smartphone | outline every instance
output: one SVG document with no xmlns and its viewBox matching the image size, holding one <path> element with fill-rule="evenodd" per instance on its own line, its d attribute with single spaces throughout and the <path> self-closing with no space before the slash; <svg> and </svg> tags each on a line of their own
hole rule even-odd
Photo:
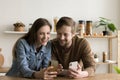
<svg viewBox="0 0 120 80">
<path fill-rule="evenodd" d="M 58 65 L 58 61 L 56 60 L 51 60 L 51 66 L 57 67 Z"/>
<path fill-rule="evenodd" d="M 59 63 L 58 62 L 57 60 L 52 60 L 49 62 L 49 66 L 53 66 L 53 69 L 49 70 L 52 71 L 56 71 Z"/>
<path fill-rule="evenodd" d="M 69 63 L 69 68 L 74 69 L 76 70 L 77 68 L 78 62 L 76 61 L 72 62 Z"/>
</svg>

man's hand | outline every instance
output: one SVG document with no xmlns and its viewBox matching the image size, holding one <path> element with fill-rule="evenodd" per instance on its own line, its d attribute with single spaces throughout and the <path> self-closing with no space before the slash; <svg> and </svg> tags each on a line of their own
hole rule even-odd
<svg viewBox="0 0 120 80">
<path fill-rule="evenodd" d="M 78 69 L 75 69 L 69 68 L 69 77 L 74 78 L 80 78 L 87 77 L 88 76 L 88 72 L 87 71 L 83 71 L 82 72 L 81 67 L 78 63 L 77 68 Z"/>
<path fill-rule="evenodd" d="M 60 64 L 58 66 L 57 73 L 58 71 L 58 76 L 64 76 L 64 77 L 69 75 L 69 71 L 62 68 L 64 67 Z"/>
</svg>

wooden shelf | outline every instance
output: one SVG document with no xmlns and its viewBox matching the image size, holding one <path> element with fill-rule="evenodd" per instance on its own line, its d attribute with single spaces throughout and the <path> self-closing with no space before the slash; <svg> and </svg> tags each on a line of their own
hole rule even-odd
<svg viewBox="0 0 120 80">
<path fill-rule="evenodd" d="M 112 63 L 104 62 L 96 62 L 96 64 L 117 64 L 117 61 L 116 63 Z"/>
<path fill-rule="evenodd" d="M 115 39 L 116 38 L 116 39 L 119 39 L 120 35 L 119 34 L 120 34 L 120 31 L 118 31 L 119 33 L 118 33 L 118 36 L 117 35 L 111 35 L 111 36 L 101 36 L 101 35 L 96 35 L 95 37 L 94 35 L 88 36 L 86 34 L 85 36 L 81 36 L 79 34 L 76 35 L 80 38 L 89 38 L 92 39 L 93 38 L 95 39 L 95 38 L 99 38 L 102 39 L 103 38 L 103 39 L 107 39 L 108 40 L 108 52 L 109 52 L 109 55 L 108 58 L 109 60 L 112 60 L 112 56 L 114 56 L 112 55 L 112 49 L 114 49 L 112 48 L 112 39 Z M 116 62 L 97 62 L 96 65 L 108 65 L 108 73 L 112 73 L 112 64 L 117 64 L 118 65 L 118 67 L 120 66 L 120 63 L 119 63 L 120 62 L 120 59 L 118 54 L 118 60 Z M 117 54 L 120 52 L 120 51 L 118 51 L 118 53 Z M 120 46 L 120 43 L 118 47 Z M 118 50 L 120 50 L 119 47 Z M 117 40 L 120 41 L 120 40 Z M 118 42 L 119 43 L 119 42 Z"/>
<path fill-rule="evenodd" d="M 86 36 L 80 37 L 82 36 L 76 35 L 80 38 L 117 38 L 117 35 L 107 36 Z"/>
<path fill-rule="evenodd" d="M 85 38 L 117 38 L 117 36 L 115 35 L 111 36 L 85 36 Z"/>
<path fill-rule="evenodd" d="M 21 32 L 17 31 L 4 31 L 4 33 L 11 34 L 26 34 L 28 32 L 26 31 Z"/>
</svg>

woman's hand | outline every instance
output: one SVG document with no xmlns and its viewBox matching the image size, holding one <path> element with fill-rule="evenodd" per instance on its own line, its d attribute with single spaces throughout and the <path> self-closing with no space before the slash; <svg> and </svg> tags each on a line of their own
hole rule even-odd
<svg viewBox="0 0 120 80">
<path fill-rule="evenodd" d="M 63 67 L 60 63 L 57 68 L 58 76 L 66 76 L 66 77 L 70 74 L 68 72 L 70 71 L 63 69 Z"/>
<path fill-rule="evenodd" d="M 82 72 L 81 67 L 78 63 L 77 68 L 78 69 L 75 69 L 69 68 L 69 77 L 74 78 L 80 78 L 87 77 L 88 76 L 88 72 L 87 71 L 83 71 Z"/>
<path fill-rule="evenodd" d="M 45 80 L 53 80 L 55 76 L 56 78 L 57 76 L 57 71 L 52 71 L 50 70 L 54 68 L 51 66 L 50 67 L 40 70 L 42 71 L 35 72 L 35 78 L 41 78 Z"/>
</svg>

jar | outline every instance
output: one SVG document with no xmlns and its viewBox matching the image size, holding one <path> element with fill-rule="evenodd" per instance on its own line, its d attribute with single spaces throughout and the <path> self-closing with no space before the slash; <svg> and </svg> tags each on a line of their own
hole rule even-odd
<svg viewBox="0 0 120 80">
<path fill-rule="evenodd" d="M 92 35 L 92 21 L 90 20 L 88 21 L 86 21 L 86 35 Z"/>
<path fill-rule="evenodd" d="M 78 31 L 79 29 L 79 35 L 82 36 L 83 36 L 83 35 L 85 32 L 85 21 L 83 20 L 79 20 Z"/>
<path fill-rule="evenodd" d="M 107 59 L 107 53 L 105 52 L 103 52 L 103 61 L 104 63 Z"/>
</svg>

